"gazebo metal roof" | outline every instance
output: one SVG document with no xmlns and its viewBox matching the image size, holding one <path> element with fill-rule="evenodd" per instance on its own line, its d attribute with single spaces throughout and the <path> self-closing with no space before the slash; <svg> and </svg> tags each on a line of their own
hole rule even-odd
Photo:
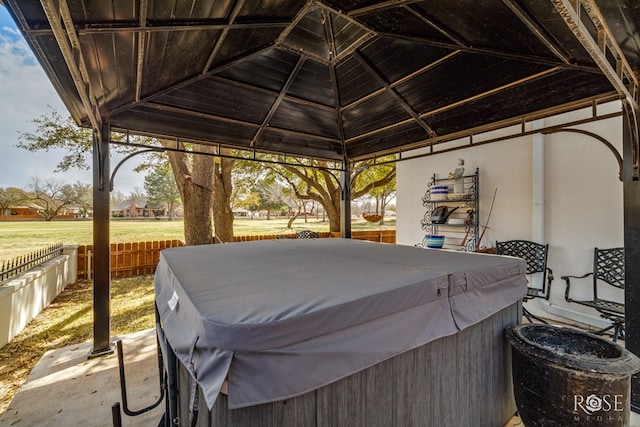
<svg viewBox="0 0 640 427">
<path fill-rule="evenodd" d="M 635 73 L 640 69 L 638 24 L 640 11 L 633 1 L 505 0 L 374 1 L 370 0 L 209 0 L 189 1 L 167 0 L 104 1 L 72 0 L 7 0 L 7 5 L 77 124 L 97 128 L 106 121 L 113 129 L 251 149 L 336 160 L 359 159 L 434 144 L 459 135 L 514 123 L 615 98 L 639 99 Z"/>
</svg>

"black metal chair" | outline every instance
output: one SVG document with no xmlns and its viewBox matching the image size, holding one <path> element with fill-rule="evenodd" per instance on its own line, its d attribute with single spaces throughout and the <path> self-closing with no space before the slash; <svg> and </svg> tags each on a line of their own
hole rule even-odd
<svg viewBox="0 0 640 427">
<path fill-rule="evenodd" d="M 598 288 L 600 284 L 612 286 L 624 290 L 625 284 L 625 271 L 624 248 L 620 247 L 607 249 L 600 249 L 596 247 L 594 251 L 593 271 L 579 276 L 572 276 L 568 275 L 560 277 L 566 282 L 565 298 L 567 302 L 579 304 L 593 308 L 599 312 L 601 317 L 611 322 L 611 325 L 601 330 L 596 332 L 596 334 L 603 334 L 613 328 L 613 341 L 617 341 L 618 337 L 624 337 L 625 307 L 623 303 L 602 298 L 598 296 Z M 592 276 L 593 290 L 593 298 L 588 300 L 576 300 L 570 297 L 571 278 L 575 280 L 586 278 Z"/>
<path fill-rule="evenodd" d="M 526 274 L 536 274 L 538 273 L 542 275 L 542 288 L 527 286 L 527 293 L 523 300 L 525 302 L 534 298 L 540 298 L 548 300 L 550 295 L 550 288 L 554 277 L 551 269 L 547 267 L 548 249 L 548 244 L 542 244 L 525 240 L 508 240 L 510 241 L 496 242 L 496 254 L 512 256 L 523 259 L 526 263 Z M 546 324 L 546 321 L 532 314 L 523 306 L 523 313 L 530 322 L 534 319 Z"/>
<path fill-rule="evenodd" d="M 316 231 L 308 230 L 300 230 L 295 232 L 298 239 L 313 239 L 318 238 L 320 237 L 320 233 Z"/>
</svg>

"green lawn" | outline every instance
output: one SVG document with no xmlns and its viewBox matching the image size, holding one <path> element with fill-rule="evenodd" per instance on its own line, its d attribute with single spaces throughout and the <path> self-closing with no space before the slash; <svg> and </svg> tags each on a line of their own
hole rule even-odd
<svg viewBox="0 0 640 427">
<path fill-rule="evenodd" d="M 93 225 L 90 220 L 78 220 L 76 221 L 0 221 L 0 261 L 8 260 L 38 249 L 50 244 L 61 242 L 65 244 L 92 244 Z M 183 221 L 179 220 L 174 221 L 158 220 L 135 220 L 117 219 L 111 221 L 110 226 L 111 242 L 117 243 L 162 240 L 184 239 Z M 287 228 L 288 219 L 257 220 L 241 219 L 234 219 L 234 232 L 235 236 L 248 235 L 281 234 L 294 232 Z M 293 225 L 293 229 L 310 229 L 318 231 L 329 231 L 328 223 L 320 220 L 310 219 L 305 223 L 304 219 L 298 218 Z M 381 226 L 376 223 L 371 223 L 361 220 L 354 220 L 352 226 L 354 230 L 365 229 L 395 229 L 395 219 L 386 220 L 386 225 Z"/>
</svg>

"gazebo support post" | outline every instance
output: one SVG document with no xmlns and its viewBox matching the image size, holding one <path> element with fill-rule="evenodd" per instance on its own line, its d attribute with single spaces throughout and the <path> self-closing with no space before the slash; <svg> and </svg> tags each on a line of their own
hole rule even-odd
<svg viewBox="0 0 640 427">
<path fill-rule="evenodd" d="M 625 259 L 625 347 L 634 354 L 640 355 L 640 261 L 640 209 L 640 180 L 634 179 L 634 169 L 637 165 L 638 147 L 638 114 L 630 104 L 623 102 L 625 113 L 623 117 L 623 154 L 624 178 L 623 182 L 624 206 L 624 237 Z M 635 412 L 640 413 L 640 375 L 636 374 L 632 377 L 631 396 L 631 409 Z"/>
<path fill-rule="evenodd" d="M 344 238 L 351 238 L 352 235 L 351 230 L 351 164 L 346 158 L 343 162 L 343 167 L 340 173 L 341 199 L 340 219 L 341 237 Z"/>
<path fill-rule="evenodd" d="M 93 254 L 94 270 L 93 293 L 93 347 L 89 357 L 96 357 L 114 352 L 110 340 L 110 213 L 110 159 L 109 152 L 110 128 L 109 124 L 103 123 L 100 129 L 94 130 L 93 145 Z"/>
</svg>

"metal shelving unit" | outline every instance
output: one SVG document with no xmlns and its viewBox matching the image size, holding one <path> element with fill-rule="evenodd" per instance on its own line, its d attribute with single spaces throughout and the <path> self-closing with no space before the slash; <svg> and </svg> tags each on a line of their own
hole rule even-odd
<svg viewBox="0 0 640 427">
<path fill-rule="evenodd" d="M 454 179 L 444 178 L 439 178 L 434 174 L 422 200 L 426 210 L 421 225 L 425 233 L 421 242 L 415 246 L 427 247 L 426 235 L 445 235 L 444 249 L 460 250 L 472 252 L 477 250 L 479 235 L 479 168 L 473 175 L 464 175 L 464 193 L 457 195 L 453 195 Z M 432 221 L 434 210 L 440 206 L 445 206 L 449 209 L 455 209 L 450 215 L 445 223 L 436 223 Z M 449 194 L 446 200 L 434 200 L 431 193 L 432 188 L 436 185 L 440 186 L 445 185 L 449 187 Z M 449 224 L 452 219 L 457 223 Z"/>
</svg>

